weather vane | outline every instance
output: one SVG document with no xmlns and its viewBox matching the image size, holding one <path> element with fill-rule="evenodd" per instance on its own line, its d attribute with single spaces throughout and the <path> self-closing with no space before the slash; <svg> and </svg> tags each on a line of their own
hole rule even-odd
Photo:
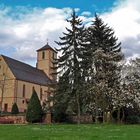
<svg viewBox="0 0 140 140">
<path fill-rule="evenodd" d="M 46 42 L 47 40 L 47 44 L 48 46 L 49 39 L 47 37 Z"/>
</svg>

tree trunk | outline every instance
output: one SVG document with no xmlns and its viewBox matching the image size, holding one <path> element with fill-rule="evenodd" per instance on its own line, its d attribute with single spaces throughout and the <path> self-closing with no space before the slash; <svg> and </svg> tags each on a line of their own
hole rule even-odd
<svg viewBox="0 0 140 140">
<path fill-rule="evenodd" d="M 81 113 L 80 109 L 79 96 L 76 92 L 76 96 L 77 106 L 77 123 L 80 124 Z"/>
<path fill-rule="evenodd" d="M 103 123 L 106 123 L 107 121 L 107 115 L 106 111 L 103 111 Z"/>
<path fill-rule="evenodd" d="M 122 114 L 121 123 L 125 122 L 124 121 L 125 115 L 123 107 L 122 110 Z"/>
<path fill-rule="evenodd" d="M 107 123 L 110 123 L 111 121 L 111 112 L 109 110 L 107 113 Z"/>
<path fill-rule="evenodd" d="M 98 111 L 97 100 L 97 96 L 96 94 L 95 103 L 95 123 L 98 123 Z"/>
<path fill-rule="evenodd" d="M 120 108 L 118 108 L 117 117 L 117 123 L 120 124 Z"/>
<path fill-rule="evenodd" d="M 110 112 L 110 122 L 113 123 L 113 116 L 112 118 L 113 108 Z"/>
</svg>

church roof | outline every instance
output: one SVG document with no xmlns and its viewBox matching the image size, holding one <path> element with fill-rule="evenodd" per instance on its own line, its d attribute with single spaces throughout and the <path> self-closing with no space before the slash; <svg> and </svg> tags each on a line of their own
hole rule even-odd
<svg viewBox="0 0 140 140">
<path fill-rule="evenodd" d="M 42 85 L 46 85 L 51 84 L 52 81 L 49 78 L 43 71 L 29 65 L 24 63 L 8 57 L 3 55 L 2 56 L 10 69 L 18 81 L 19 80 L 20 80 L 28 82 L 37 84 Z"/>
<path fill-rule="evenodd" d="M 47 43 L 46 45 L 41 48 L 37 50 L 37 52 L 40 51 L 51 49 L 52 50 L 55 52 L 57 52 Z"/>
</svg>

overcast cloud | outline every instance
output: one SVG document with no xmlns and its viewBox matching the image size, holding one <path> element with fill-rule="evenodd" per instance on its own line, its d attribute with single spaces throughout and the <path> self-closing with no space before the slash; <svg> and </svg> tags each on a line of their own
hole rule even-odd
<svg viewBox="0 0 140 140">
<path fill-rule="evenodd" d="M 116 35 L 122 43 L 122 50 L 127 58 L 138 57 L 140 56 L 140 0 L 123 0 L 125 1 L 120 0 L 112 10 L 108 13 L 104 13 L 102 16 L 105 22 L 109 24 L 109 26 L 113 27 L 114 30 Z"/>
<path fill-rule="evenodd" d="M 35 62 L 36 58 L 36 50 L 46 44 L 47 37 L 49 40 L 49 44 L 54 47 L 57 47 L 54 41 L 59 39 L 59 36 L 61 36 L 63 31 L 64 31 L 66 26 L 69 26 L 65 20 L 69 15 L 72 9 L 68 8 L 59 9 L 53 8 L 48 8 L 44 9 L 25 7 L 18 7 L 15 9 L 8 7 L 1 6 L 0 9 L 0 53 L 4 53 L 4 54 L 17 59 L 25 61 L 28 63 Z M 104 21 L 110 25 L 115 31 L 116 35 L 122 43 L 122 49 L 125 54 L 127 58 L 139 56 L 140 52 L 140 0 L 123 0 L 125 1 L 120 0 L 110 11 L 101 15 Z M 95 14 L 86 11 L 81 14 L 82 19 L 86 21 L 91 21 L 92 17 Z"/>
</svg>

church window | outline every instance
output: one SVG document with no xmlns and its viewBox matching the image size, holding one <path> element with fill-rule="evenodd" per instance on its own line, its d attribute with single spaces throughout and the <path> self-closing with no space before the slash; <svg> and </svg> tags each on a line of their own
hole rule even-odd
<svg viewBox="0 0 140 140">
<path fill-rule="evenodd" d="M 23 99 L 22 101 L 23 105 L 25 101 Z"/>
<path fill-rule="evenodd" d="M 42 100 L 43 96 L 42 92 L 42 88 L 40 88 L 40 100 Z"/>
<path fill-rule="evenodd" d="M 53 51 L 53 58 L 52 56 L 53 60 L 55 57 L 55 53 Z"/>
<path fill-rule="evenodd" d="M 4 111 L 7 112 L 8 110 L 8 104 L 6 104 L 8 103 L 4 104 Z"/>
<path fill-rule="evenodd" d="M 45 59 L 45 52 L 43 50 L 42 55 L 42 59 Z"/>
<path fill-rule="evenodd" d="M 34 85 L 32 88 L 32 94 L 35 90 Z"/>
<path fill-rule="evenodd" d="M 23 85 L 23 92 L 22 97 L 25 98 L 25 85 Z"/>
</svg>

